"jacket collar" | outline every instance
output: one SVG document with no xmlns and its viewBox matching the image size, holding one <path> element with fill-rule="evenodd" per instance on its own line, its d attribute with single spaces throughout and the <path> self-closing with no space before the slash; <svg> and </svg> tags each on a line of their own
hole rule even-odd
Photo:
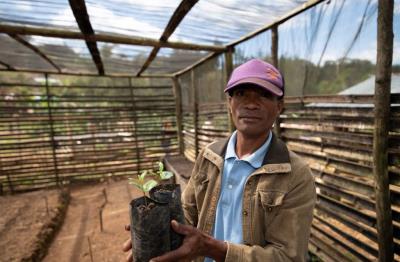
<svg viewBox="0 0 400 262">
<path fill-rule="evenodd" d="M 277 138 L 275 134 L 272 134 L 271 144 L 269 149 L 263 160 L 263 163 L 260 172 L 274 173 L 283 172 L 290 172 L 291 170 L 289 151 L 285 143 L 281 139 Z M 207 148 L 205 153 L 205 157 L 214 163 L 221 168 L 222 167 L 229 139 L 229 137 L 227 137 L 211 144 Z"/>
</svg>

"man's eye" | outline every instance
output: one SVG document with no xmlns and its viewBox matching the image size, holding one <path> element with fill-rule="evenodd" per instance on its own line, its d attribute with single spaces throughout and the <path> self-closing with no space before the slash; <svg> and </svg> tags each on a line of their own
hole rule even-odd
<svg viewBox="0 0 400 262">
<path fill-rule="evenodd" d="M 242 90 L 237 90 L 235 94 L 237 96 L 243 96 L 244 95 L 244 91 Z"/>
<path fill-rule="evenodd" d="M 274 96 L 269 92 L 265 91 L 261 93 L 261 96 L 265 98 L 271 98 Z"/>
</svg>

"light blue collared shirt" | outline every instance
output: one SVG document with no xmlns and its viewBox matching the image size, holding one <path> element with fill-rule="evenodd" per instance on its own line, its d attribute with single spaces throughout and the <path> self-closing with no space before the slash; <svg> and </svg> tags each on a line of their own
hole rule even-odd
<svg viewBox="0 0 400 262">
<path fill-rule="evenodd" d="M 235 131 L 229 140 L 225 156 L 224 168 L 222 177 L 220 197 L 217 205 L 215 222 L 213 230 L 213 235 L 216 239 L 239 244 L 243 242 L 242 227 L 242 211 L 243 193 L 245 184 L 249 175 L 262 165 L 264 157 L 268 150 L 272 137 L 272 133 L 270 132 L 268 137 L 263 145 L 250 155 L 240 159 L 237 157 L 235 149 L 237 133 Z M 212 261 L 212 259 L 206 258 L 207 262 Z"/>
</svg>

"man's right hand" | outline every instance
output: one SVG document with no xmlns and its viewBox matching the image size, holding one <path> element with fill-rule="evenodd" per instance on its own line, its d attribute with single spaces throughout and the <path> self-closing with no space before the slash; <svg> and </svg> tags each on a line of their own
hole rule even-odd
<svg viewBox="0 0 400 262">
<path fill-rule="evenodd" d="M 127 262 L 131 262 L 133 261 L 132 248 L 132 242 L 130 236 L 124 243 L 122 249 L 125 252 L 129 252 L 126 258 L 126 260 Z M 125 225 L 125 229 L 126 231 L 130 231 L 130 225 Z"/>
</svg>

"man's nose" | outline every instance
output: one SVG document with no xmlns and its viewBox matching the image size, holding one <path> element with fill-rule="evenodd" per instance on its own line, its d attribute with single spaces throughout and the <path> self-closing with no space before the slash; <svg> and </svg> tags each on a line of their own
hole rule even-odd
<svg viewBox="0 0 400 262">
<path fill-rule="evenodd" d="M 245 103 L 246 108 L 253 109 L 255 109 L 259 107 L 259 105 L 260 95 L 256 92 L 247 92 L 249 93 L 245 94 L 244 105 Z"/>
</svg>

